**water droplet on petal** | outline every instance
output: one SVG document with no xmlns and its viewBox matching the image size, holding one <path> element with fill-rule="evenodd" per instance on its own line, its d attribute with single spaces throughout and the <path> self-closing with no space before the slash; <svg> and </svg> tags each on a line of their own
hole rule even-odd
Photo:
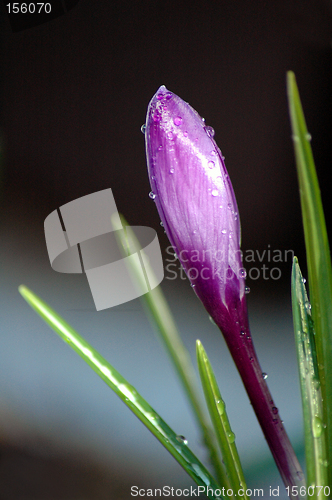
<svg viewBox="0 0 332 500">
<path fill-rule="evenodd" d="M 141 127 L 141 129 L 140 129 L 143 134 L 145 134 L 146 130 L 146 126 L 144 123 Z"/>
<path fill-rule="evenodd" d="M 213 161 L 209 161 L 208 163 L 208 167 L 211 169 L 213 169 L 215 166 L 215 162 Z"/>
<path fill-rule="evenodd" d="M 173 134 L 174 133 L 170 131 L 167 133 L 167 137 L 171 140 L 172 140 L 174 136 Z"/>
<path fill-rule="evenodd" d="M 211 323 L 215 326 L 217 326 L 217 325 L 211 316 L 209 316 L 209 319 Z"/>
<path fill-rule="evenodd" d="M 191 287 L 194 288 L 196 285 L 193 283 L 191 283 Z"/>
<path fill-rule="evenodd" d="M 266 380 L 268 378 L 268 374 L 264 372 L 262 374 L 263 379 Z"/>
<path fill-rule="evenodd" d="M 162 221 L 160 221 L 160 226 L 164 227 L 164 225 Z"/>
<path fill-rule="evenodd" d="M 203 118 L 201 118 L 203 122 L 205 122 L 205 118 L 201 117 Z"/>
<path fill-rule="evenodd" d="M 176 435 L 176 440 L 179 442 L 184 444 L 187 445 L 188 443 L 187 439 L 182 435 L 178 435 L 177 437 Z"/>
<path fill-rule="evenodd" d="M 213 194 L 211 195 L 215 197 L 218 196 L 219 193 L 217 189 L 214 189 L 211 194 Z"/>
<path fill-rule="evenodd" d="M 245 289 L 245 294 L 249 294 L 250 292 L 250 287 L 246 286 Z"/>
<path fill-rule="evenodd" d="M 232 208 L 232 204 L 230 203 L 228 203 L 228 209 L 231 210 Z"/>
<path fill-rule="evenodd" d="M 188 132 L 186 131 L 185 130 L 183 134 L 185 138 L 186 137 L 188 136 Z"/>
<path fill-rule="evenodd" d="M 170 174 L 173 174 L 174 173 L 174 169 L 172 167 L 169 171 Z"/>
<path fill-rule="evenodd" d="M 214 129 L 210 126 L 207 126 L 205 130 L 206 130 L 207 135 L 210 137 L 214 137 L 215 133 Z"/>
<path fill-rule="evenodd" d="M 306 283 L 306 279 L 304 278 L 302 278 L 302 283 L 305 284 Z"/>
<path fill-rule="evenodd" d="M 310 133 L 308 133 L 305 135 L 305 139 L 310 142 L 312 139 L 312 137 Z"/>
<path fill-rule="evenodd" d="M 240 278 L 244 278 L 242 279 L 246 278 L 246 270 L 243 268 L 242 267 L 239 271 L 239 274 Z"/>
<path fill-rule="evenodd" d="M 272 413 L 274 414 L 278 414 L 278 408 L 277 407 L 273 407 L 272 409 Z"/>
<path fill-rule="evenodd" d="M 182 122 L 182 118 L 180 116 L 176 116 L 178 117 L 175 117 L 173 121 L 174 121 L 174 123 L 176 126 L 180 126 Z"/>
<path fill-rule="evenodd" d="M 223 233 L 221 234 L 227 234 L 227 230 L 225 229 L 224 228 L 221 232 Z"/>
<path fill-rule="evenodd" d="M 245 336 L 245 331 L 243 330 L 241 330 L 240 334 L 241 336 Z"/>
<path fill-rule="evenodd" d="M 149 194 L 149 197 L 153 200 L 155 200 L 156 196 L 154 192 L 153 194 L 152 190 Z"/>
<path fill-rule="evenodd" d="M 163 147 L 161 144 L 158 148 L 158 151 L 160 151 L 164 148 Z"/>
<path fill-rule="evenodd" d="M 216 156 L 217 154 L 218 153 L 214 150 L 213 150 L 209 153 L 213 156 Z"/>
</svg>

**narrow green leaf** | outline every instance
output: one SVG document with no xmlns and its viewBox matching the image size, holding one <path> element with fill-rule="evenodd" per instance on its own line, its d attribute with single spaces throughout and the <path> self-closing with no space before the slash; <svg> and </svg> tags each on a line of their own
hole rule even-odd
<svg viewBox="0 0 332 500">
<path fill-rule="evenodd" d="M 189 354 L 183 343 L 171 312 L 167 302 L 160 287 L 158 286 L 147 293 L 143 293 L 146 289 L 146 282 L 142 279 L 141 264 L 144 263 L 145 268 L 144 273 L 149 276 L 152 282 L 155 281 L 154 274 L 148 259 L 123 215 L 121 215 L 121 222 L 126 231 L 117 231 L 116 234 L 119 239 L 119 245 L 125 256 L 130 255 L 130 248 L 134 248 L 136 252 L 140 253 L 140 266 L 138 266 L 137 260 L 127 260 L 128 268 L 134 282 L 138 288 L 146 311 L 158 335 L 168 354 L 182 384 L 193 410 L 197 422 L 201 429 L 204 442 L 209 452 L 211 461 L 214 467 L 219 483 L 226 488 L 228 483 L 223 483 L 225 476 L 224 468 L 221 462 L 216 448 L 214 444 L 215 438 L 213 431 L 210 427 L 207 418 L 199 392 L 198 385 L 193 365 Z"/>
<path fill-rule="evenodd" d="M 331 464 L 332 456 L 332 273 L 330 252 L 323 209 L 320 192 L 310 141 L 310 136 L 307 129 L 294 73 L 288 72 L 287 81 L 289 105 L 299 185 L 307 259 L 309 291 L 316 334 L 315 338 L 319 373 L 322 389 L 324 420 L 327 426 L 326 430 L 328 447 L 328 460 Z M 332 467 L 329 466 L 329 485 L 332 489 Z"/>
<path fill-rule="evenodd" d="M 298 264 L 297 258 L 294 258 L 292 273 L 292 301 L 294 328 L 299 370 L 303 409 L 305 441 L 307 476 L 307 482 L 308 486 L 313 484 L 324 487 L 328 485 L 328 465 L 326 441 L 326 435 L 323 423 L 323 410 L 321 389 L 316 354 L 314 325 L 311 315 L 311 306 L 309 302 L 300 268 Z M 315 491 L 315 498 L 319 500 L 325 500 L 326 496 L 323 490 L 319 492 L 318 487 Z"/>
<path fill-rule="evenodd" d="M 106 360 L 49 306 L 25 286 L 21 285 L 18 290 L 28 303 L 62 339 L 69 344 L 71 348 L 79 354 L 84 360 L 121 399 L 171 454 L 197 484 L 202 487 L 208 497 L 217 500 L 221 498 L 219 486 L 209 472 L 201 463 L 188 447 L 181 436 L 177 435 L 128 382 Z"/>
<path fill-rule="evenodd" d="M 249 498 L 246 492 L 247 488 L 240 460 L 235 443 L 235 435 L 232 431 L 229 422 L 225 407 L 225 403 L 222 399 L 213 370 L 203 346 L 199 340 L 197 340 L 196 347 L 199 371 L 206 401 L 215 430 L 230 484 L 231 488 L 236 495 L 248 500 Z"/>
</svg>

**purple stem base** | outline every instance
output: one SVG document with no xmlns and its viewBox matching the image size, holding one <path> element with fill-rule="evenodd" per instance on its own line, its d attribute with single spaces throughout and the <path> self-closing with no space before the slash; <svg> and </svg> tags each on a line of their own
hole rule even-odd
<svg viewBox="0 0 332 500">
<path fill-rule="evenodd" d="M 232 314 L 226 314 L 224 310 L 214 318 L 222 332 L 241 377 L 252 405 L 285 485 L 291 493 L 292 486 L 300 487 L 305 485 L 304 475 L 280 418 L 278 409 L 275 405 L 263 375 L 250 334 L 245 297 L 240 304 L 233 308 Z M 290 495 L 291 498 L 297 499 L 299 495 Z"/>
</svg>

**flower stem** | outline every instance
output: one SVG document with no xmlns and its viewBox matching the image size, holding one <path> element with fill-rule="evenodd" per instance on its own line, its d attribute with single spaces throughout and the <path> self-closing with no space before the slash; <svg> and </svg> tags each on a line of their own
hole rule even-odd
<svg viewBox="0 0 332 500">
<path fill-rule="evenodd" d="M 243 300 L 240 308 L 236 308 L 240 312 L 238 321 L 230 327 L 230 323 L 219 325 L 239 372 L 256 415 L 280 473 L 286 487 L 289 487 L 289 492 L 290 498 L 297 499 L 300 497 L 296 494 L 292 494 L 292 487 L 295 485 L 294 492 L 298 490 L 301 486 L 305 486 L 304 476 L 299 463 L 280 418 L 278 409 L 275 405 L 262 372 L 252 340 L 247 319 L 245 328 L 241 327 L 241 320 L 247 316 L 243 312 L 247 309 Z"/>
</svg>

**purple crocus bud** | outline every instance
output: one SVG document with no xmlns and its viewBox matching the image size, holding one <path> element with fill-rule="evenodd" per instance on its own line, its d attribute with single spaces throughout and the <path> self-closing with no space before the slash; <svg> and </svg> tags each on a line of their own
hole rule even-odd
<svg viewBox="0 0 332 500">
<path fill-rule="evenodd" d="M 151 197 L 155 200 L 160 217 L 170 241 L 198 296 L 215 322 L 225 330 L 233 330 L 236 322 L 240 322 L 243 329 L 247 328 L 245 313 L 243 318 L 237 318 L 242 308 L 240 302 L 245 309 L 245 272 L 242 265 L 240 246 L 240 225 L 236 200 L 221 152 L 213 139 L 214 132 L 191 106 L 162 86 L 150 102 L 147 115 L 145 134 L 149 176 L 152 189 Z"/>
<path fill-rule="evenodd" d="M 240 224 L 236 200 L 221 152 L 214 140 L 214 132 L 190 105 L 162 86 L 151 100 L 148 108 L 145 129 L 147 163 L 151 187 L 150 197 L 154 199 L 162 222 L 168 237 L 198 296 L 208 312 L 222 332 L 241 376 L 265 436 L 286 486 L 302 486 L 304 476 L 284 429 L 276 407 L 270 394 L 256 355 L 249 328 L 245 295 L 245 276 L 240 248 Z M 292 498 L 298 498 L 296 493 Z"/>
</svg>

